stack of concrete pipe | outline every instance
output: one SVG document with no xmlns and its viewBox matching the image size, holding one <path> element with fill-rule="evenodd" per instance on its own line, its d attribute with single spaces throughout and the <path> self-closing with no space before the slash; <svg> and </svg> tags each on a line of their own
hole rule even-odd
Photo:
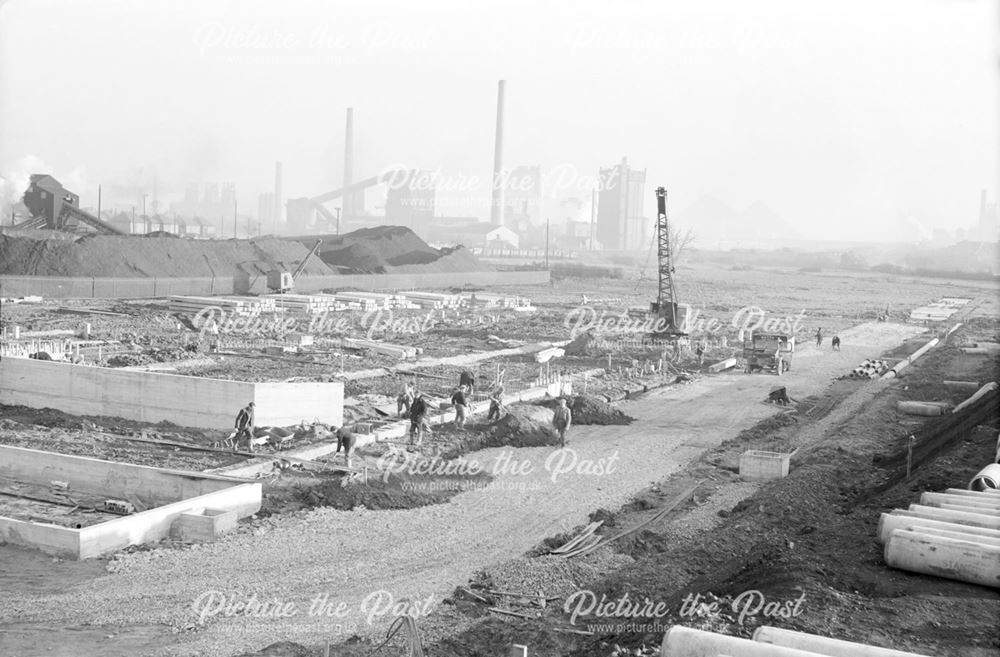
<svg viewBox="0 0 1000 657">
<path fill-rule="evenodd" d="M 821 656 L 836 657 L 925 657 L 918 654 L 823 637 L 816 635 L 766 626 L 758 628 L 751 639 L 746 639 L 674 625 L 665 635 L 661 647 L 661 657 L 817 657 Z"/>
<path fill-rule="evenodd" d="M 986 486 L 985 490 L 948 489 L 942 493 L 926 492 L 921 495 L 920 504 L 911 504 L 907 510 L 897 509 L 890 513 L 883 513 L 879 521 L 878 536 L 884 547 L 884 560 L 891 567 L 1000 589 L 1000 488 Z M 1000 464 L 991 464 L 972 480 L 970 488 L 981 478 L 996 477 L 996 483 L 1000 486 Z M 986 472 L 995 466 L 996 471 Z"/>
<path fill-rule="evenodd" d="M 879 360 L 867 359 L 851 372 L 851 378 L 864 378 L 873 379 L 878 377 L 889 368 L 888 362 L 884 360 Z"/>
</svg>

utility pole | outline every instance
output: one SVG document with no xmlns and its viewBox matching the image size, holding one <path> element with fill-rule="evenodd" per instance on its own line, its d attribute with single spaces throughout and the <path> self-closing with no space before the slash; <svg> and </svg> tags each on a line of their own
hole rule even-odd
<svg viewBox="0 0 1000 657">
<path fill-rule="evenodd" d="M 596 188 L 592 190 L 592 201 L 589 250 L 594 250 L 595 234 L 598 200 L 598 191 Z"/>
<path fill-rule="evenodd" d="M 548 217 L 546 220 L 546 236 L 545 259 L 545 264 L 546 268 L 549 268 L 549 248 L 550 226 L 550 221 Z"/>
<path fill-rule="evenodd" d="M 342 208 L 333 208 L 336 213 L 336 219 L 337 223 L 336 228 L 336 234 L 340 236 L 341 230 L 341 224 L 340 220 Z"/>
<path fill-rule="evenodd" d="M 98 190 L 97 214 L 97 218 L 101 220 L 101 204 L 102 200 L 101 193 L 101 185 L 99 185 Z"/>
</svg>

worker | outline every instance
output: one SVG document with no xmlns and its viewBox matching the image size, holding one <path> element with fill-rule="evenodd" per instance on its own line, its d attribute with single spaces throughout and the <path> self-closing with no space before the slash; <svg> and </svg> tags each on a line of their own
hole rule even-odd
<svg viewBox="0 0 1000 657">
<path fill-rule="evenodd" d="M 468 393 L 470 395 L 474 394 L 475 380 L 474 374 L 470 371 L 466 370 L 460 374 L 459 386 L 463 385 L 467 387 Z"/>
<path fill-rule="evenodd" d="M 488 421 L 495 419 L 499 420 L 502 416 L 503 406 L 504 389 L 503 385 L 498 385 L 489 397 L 490 402 L 490 406 L 487 418 Z"/>
<path fill-rule="evenodd" d="M 238 449 L 240 440 L 245 437 L 247 442 L 248 451 L 253 451 L 254 410 L 255 406 L 254 402 L 250 402 L 247 406 L 241 409 L 238 414 L 235 422 L 236 434 L 234 438 L 234 449 Z"/>
<path fill-rule="evenodd" d="M 838 351 L 840 351 L 840 346 L 841 342 L 839 336 L 834 336 L 832 339 L 832 349 Z"/>
<path fill-rule="evenodd" d="M 357 441 L 357 435 L 345 426 L 337 430 L 336 434 L 338 441 L 336 453 L 340 452 L 342 447 L 344 450 L 346 467 L 351 468 L 351 452 Z"/>
<path fill-rule="evenodd" d="M 784 363 L 781 354 L 781 350 L 779 346 L 774 353 L 774 359 L 776 371 L 779 375 L 783 372 Z"/>
<path fill-rule="evenodd" d="M 816 334 L 816 347 L 820 347 L 822 343 L 822 328 L 818 328 Z"/>
<path fill-rule="evenodd" d="M 456 416 L 455 417 L 455 426 L 458 428 L 463 428 L 467 417 L 468 403 L 466 395 L 467 387 L 464 385 L 460 385 L 453 394 L 451 398 L 451 402 L 455 407 Z"/>
<path fill-rule="evenodd" d="M 706 349 L 703 341 L 699 341 L 696 348 L 696 354 L 698 358 L 699 366 L 703 365 L 705 353 Z"/>
<path fill-rule="evenodd" d="M 404 384 L 403 389 L 397 398 L 397 413 L 398 417 L 405 418 L 409 416 L 411 405 L 414 399 L 414 393 L 412 385 L 408 382 Z"/>
<path fill-rule="evenodd" d="M 423 432 L 426 420 L 427 406 L 422 394 L 418 392 L 410 408 L 410 445 L 414 445 L 419 446 L 422 442 Z"/>
<path fill-rule="evenodd" d="M 571 411 L 567 406 L 565 398 L 560 398 L 557 402 L 552 421 L 555 428 L 559 434 L 561 447 L 565 447 L 565 436 L 572 422 L 572 415 Z"/>
</svg>

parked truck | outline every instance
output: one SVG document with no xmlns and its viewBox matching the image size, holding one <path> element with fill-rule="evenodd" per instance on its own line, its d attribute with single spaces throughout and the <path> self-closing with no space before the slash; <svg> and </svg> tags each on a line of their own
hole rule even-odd
<svg viewBox="0 0 1000 657">
<path fill-rule="evenodd" d="M 750 332 L 744 341 L 743 352 L 746 373 L 752 373 L 759 370 L 764 371 L 772 371 L 779 376 L 784 372 L 791 369 L 795 345 L 795 337 L 784 333 Z"/>
</svg>

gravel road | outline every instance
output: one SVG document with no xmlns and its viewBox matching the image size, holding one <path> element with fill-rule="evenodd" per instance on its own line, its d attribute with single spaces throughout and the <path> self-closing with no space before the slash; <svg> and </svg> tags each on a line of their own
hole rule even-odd
<svg viewBox="0 0 1000 657">
<path fill-rule="evenodd" d="M 226 657 L 283 640 L 310 644 L 380 633 L 404 607 L 414 613 L 426 614 L 476 571 L 505 561 L 536 546 L 542 539 L 586 523 L 588 513 L 598 508 L 617 509 L 642 489 L 679 470 L 700 454 L 776 411 L 760 402 L 779 380 L 796 399 L 823 392 L 831 379 L 921 331 L 913 327 L 873 322 L 841 332 L 842 352 L 801 346 L 792 371 L 781 377 L 733 373 L 699 379 L 692 384 L 659 389 L 621 407 L 639 421 L 629 426 L 581 426 L 570 429 L 568 451 L 553 448 L 489 449 L 468 456 L 488 471 L 502 470 L 488 488 L 472 489 L 455 496 L 450 503 L 402 511 L 337 511 L 325 509 L 258 522 L 212 544 L 182 549 L 160 549 L 123 555 L 111 564 L 112 573 L 53 595 L 8 594 L 0 600 L 0 625 L 38 626 L 40 635 L 53 627 L 92 624 L 139 626 L 164 623 L 180 629 L 199 623 L 192 604 L 201 598 L 205 624 L 161 643 L 157 655 L 193 655 Z M 253 595 L 266 606 L 255 614 L 228 616 L 219 603 L 245 602 Z M 328 602 L 325 614 L 317 614 L 316 600 Z"/>
</svg>

